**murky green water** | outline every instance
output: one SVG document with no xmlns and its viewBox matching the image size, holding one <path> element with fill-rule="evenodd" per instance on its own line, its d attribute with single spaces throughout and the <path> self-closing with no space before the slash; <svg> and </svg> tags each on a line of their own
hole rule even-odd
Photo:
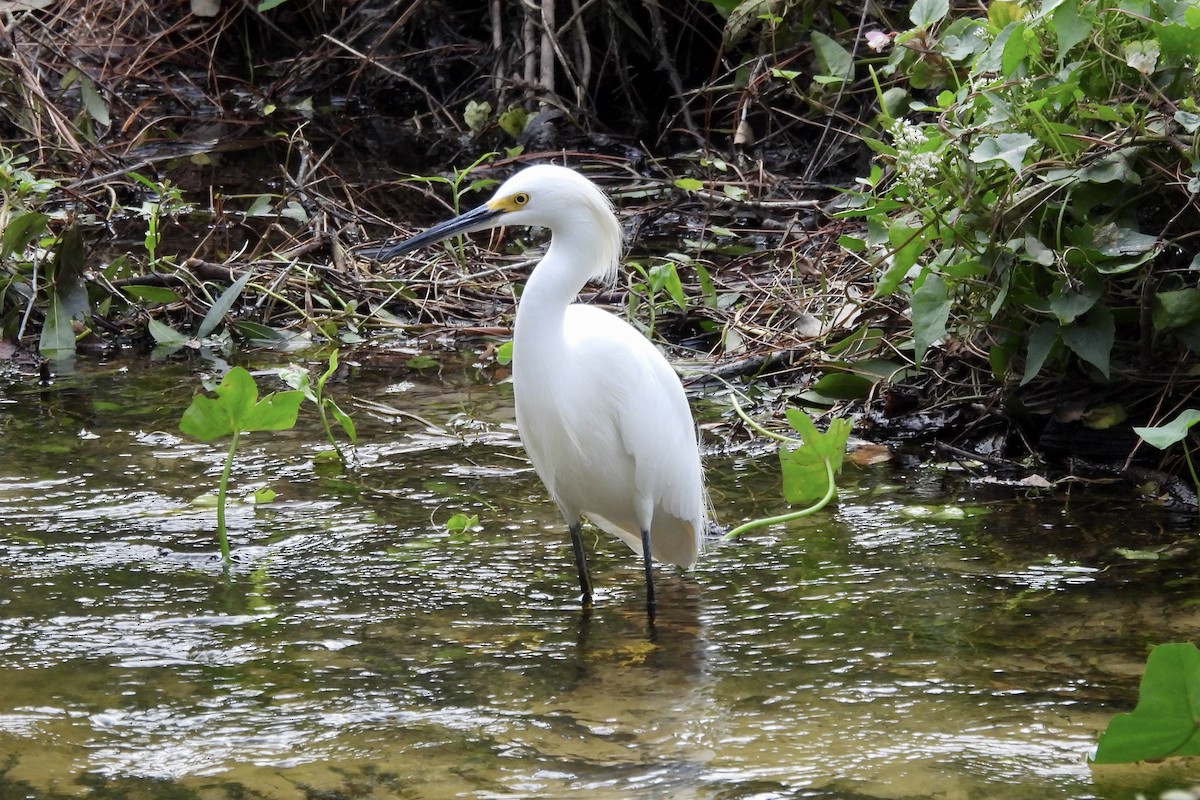
<svg viewBox="0 0 1200 800">
<path fill-rule="evenodd" d="M 1091 771 L 1084 759 L 1111 713 L 1129 708 L 1148 644 L 1197 637 L 1195 562 L 1132 562 L 1112 554 L 1113 529 L 1136 532 L 1121 543 L 1147 547 L 1187 536 L 1177 521 L 1086 493 L 1032 500 L 1011 489 L 975 485 L 954 470 L 896 464 L 847 472 L 841 507 L 815 519 L 712 546 L 693 575 L 662 574 L 657 640 L 648 641 L 637 558 L 603 538 L 593 563 L 598 608 L 587 625 L 579 619 L 568 537 L 515 441 L 508 388 L 470 365 L 416 372 L 399 360 L 363 357 L 364 365 L 335 390 L 361 426 L 360 467 L 351 474 L 311 464 L 323 441 L 312 418 L 294 432 L 249 437 L 236 464 L 238 494 L 269 484 L 280 496 L 272 506 L 235 505 L 230 523 L 240 560 L 230 583 L 210 561 L 214 511 L 191 502 L 214 485 L 225 447 L 185 441 L 176 427 L 201 365 L 147 368 L 138 363 L 93 365 L 49 388 L 9 384 L 0 398 L 0 797 L 102 794 L 106 797 L 697 798 L 1124 798 L 1194 778 L 1188 766 Z M 707 462 L 716 507 L 726 523 L 776 511 L 773 458 L 712 457 Z M 989 513 L 962 519 L 913 518 L 912 506 L 985 506 Z M 441 524 L 458 511 L 478 514 L 483 529 L 464 537 L 446 533 Z M 439 426 L 369 410 L 357 397 L 388 404 Z"/>
</svg>

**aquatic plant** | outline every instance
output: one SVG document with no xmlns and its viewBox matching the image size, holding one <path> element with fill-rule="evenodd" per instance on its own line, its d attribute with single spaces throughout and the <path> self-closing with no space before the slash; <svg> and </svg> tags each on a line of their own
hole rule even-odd
<svg viewBox="0 0 1200 800">
<path fill-rule="evenodd" d="M 243 367 L 234 367 L 226 373 L 219 385 L 213 387 L 214 397 L 203 394 L 196 394 L 180 420 L 180 428 L 185 434 L 206 442 L 230 436 L 230 443 L 218 482 L 216 506 L 217 510 L 216 531 L 223 563 L 227 570 L 231 561 L 226 522 L 226 503 L 229 480 L 235 454 L 241 437 L 250 432 L 288 430 L 295 426 L 300 404 L 306 396 L 302 390 L 290 390 L 270 394 L 260 399 L 255 379 Z"/>
<path fill-rule="evenodd" d="M 787 408 L 785 415 L 790 427 L 797 433 L 798 437 L 783 435 L 766 429 L 744 413 L 739 404 L 734 400 L 734 410 L 745 423 L 758 433 L 781 443 L 778 453 L 782 479 L 782 491 L 787 503 L 794 505 L 808 503 L 805 507 L 778 515 L 749 521 L 730 530 L 724 538 L 735 538 L 745 532 L 764 525 L 782 523 L 814 514 L 837 497 L 836 477 L 842 470 L 847 442 L 852 426 L 849 420 L 842 418 L 831 419 L 825 432 L 819 431 L 809 416 L 796 408 Z"/>
<path fill-rule="evenodd" d="M 1200 497 L 1200 475 L 1197 471 L 1187 444 L 1190 430 L 1200 419 L 1200 410 L 1189 408 L 1183 410 L 1171 421 L 1159 425 L 1134 427 L 1133 430 L 1143 441 L 1160 450 L 1167 450 L 1177 444 L 1183 443 L 1183 456 L 1194 488 Z"/>
<path fill-rule="evenodd" d="M 1097 764 L 1129 763 L 1139 761 L 1157 761 L 1168 757 L 1200 756 L 1200 650 L 1193 643 L 1168 643 L 1156 646 L 1149 654 L 1139 689 L 1137 705 L 1132 712 L 1119 714 L 1112 718 L 1100 738 L 1093 760 Z"/>
<path fill-rule="evenodd" d="M 187 212 L 194 207 L 184 199 L 182 187 L 174 185 L 169 179 L 153 180 L 135 172 L 130 172 L 129 177 L 147 189 L 150 194 L 135 211 L 146 223 L 146 233 L 144 239 L 144 245 L 148 259 L 146 266 L 150 271 L 174 267 L 174 259 L 159 252 L 162 239 L 162 226 L 164 221 L 176 215 Z"/>
<path fill-rule="evenodd" d="M 336 459 L 344 467 L 348 465 L 348 460 L 334 433 L 330 418 L 338 423 L 352 444 L 357 444 L 357 430 L 352 418 L 338 406 L 334 398 L 325 392 L 328 381 L 337 373 L 339 366 L 339 353 L 335 349 L 329 356 L 326 368 L 317 379 L 315 383 L 311 381 L 307 370 L 302 367 L 286 368 L 279 371 L 280 378 L 294 389 L 301 391 L 306 399 L 313 403 L 317 410 L 325 436 L 331 446 L 331 450 L 322 451 L 315 456 L 313 460 L 322 461 Z"/>
</svg>

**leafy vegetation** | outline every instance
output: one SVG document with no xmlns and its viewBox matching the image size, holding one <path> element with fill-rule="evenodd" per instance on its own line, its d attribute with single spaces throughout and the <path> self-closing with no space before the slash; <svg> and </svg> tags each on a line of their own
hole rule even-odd
<svg viewBox="0 0 1200 800">
<path fill-rule="evenodd" d="M 1186 443 L 1191 429 L 1200 419 L 1200 410 L 1189 408 L 1182 411 L 1179 415 L 1169 422 L 1161 425 L 1136 427 L 1132 430 L 1150 445 L 1163 451 L 1179 443 L 1184 443 L 1183 452 L 1188 471 L 1198 496 L 1200 496 L 1200 475 L 1197 471 L 1189 449 Z"/>
<path fill-rule="evenodd" d="M 911 7 L 911 28 L 897 36 L 890 58 L 870 67 L 880 101 L 882 137 L 866 139 L 879 158 L 844 218 L 864 220 L 866 234 L 843 237 L 843 244 L 878 265 L 875 297 L 904 293 L 911 307 L 913 360 L 920 363 L 935 343 L 952 337 L 984 350 L 998 379 L 1028 384 L 1049 368 L 1060 373 L 1071 361 L 1098 382 L 1142 366 L 1153 346 L 1172 342 L 1191 351 L 1200 345 L 1200 293 L 1193 276 L 1200 263 L 1200 250 L 1194 234 L 1200 215 L 1200 83 L 1195 68 L 1200 46 L 1200 7 L 1185 1 L 1060 0 L 1028 12 L 1016 3 L 992 2 L 985 17 L 950 17 L 946 2 L 922 0 Z"/>
<path fill-rule="evenodd" d="M 1156 646 L 1148 657 L 1136 707 L 1131 713 L 1119 714 L 1113 718 L 1100 738 L 1094 758 L 1095 763 L 1108 764 L 1158 760 L 1170 757 L 1200 755 L 1200 650 L 1192 643 L 1171 643 Z"/>
<path fill-rule="evenodd" d="M 226 509 L 229 480 L 237 447 L 242 436 L 250 432 L 288 430 L 295 425 L 300 405 L 306 394 L 299 389 L 270 394 L 260 399 L 254 378 L 243 367 L 234 367 L 227 372 L 219 384 L 213 388 L 215 398 L 198 393 L 180 419 L 180 429 L 186 434 L 205 442 L 230 437 L 230 443 L 218 482 L 216 502 L 216 531 L 223 563 L 227 569 L 231 561 L 226 522 Z"/>
<path fill-rule="evenodd" d="M 303 393 L 305 398 L 312 402 L 316 408 L 327 440 L 332 449 L 316 454 L 317 461 L 336 459 L 344 468 L 350 463 L 334 433 L 331 418 L 336 421 L 352 444 L 357 444 L 357 430 L 352 418 L 340 408 L 333 397 L 326 393 L 326 385 L 339 369 L 339 352 L 335 349 L 329 356 L 327 367 L 318 378 L 315 384 L 311 381 L 307 370 L 299 367 L 279 371 L 281 378 L 289 385 Z"/>
<path fill-rule="evenodd" d="M 780 442 L 779 457 L 782 479 L 782 491 L 787 502 L 792 505 L 809 504 L 803 508 L 778 515 L 749 521 L 730 530 L 724 538 L 734 538 L 749 530 L 769 524 L 778 524 L 814 514 L 828 505 L 837 496 L 836 477 L 842 469 L 848 439 L 852 426 L 849 420 L 841 418 L 831 419 L 826 432 L 820 432 L 807 414 L 790 407 L 786 413 L 786 419 L 799 438 L 777 434 L 764 428 L 743 413 L 735 401 L 734 409 L 745 423 L 762 435 Z"/>
</svg>

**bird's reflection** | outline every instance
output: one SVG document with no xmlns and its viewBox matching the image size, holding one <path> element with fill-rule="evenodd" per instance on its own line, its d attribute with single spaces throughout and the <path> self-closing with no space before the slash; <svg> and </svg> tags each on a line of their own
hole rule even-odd
<svg viewBox="0 0 1200 800">
<path fill-rule="evenodd" d="M 697 639 L 701 632 L 700 612 L 701 606 L 701 589 L 692 578 L 664 573 L 658 580 L 662 584 L 660 605 L 655 616 L 649 617 L 641 613 L 633 613 L 616 603 L 601 610 L 584 609 L 579 614 L 576 641 L 576 663 L 585 671 L 592 650 L 596 648 L 593 635 L 595 627 L 607 627 L 605 623 L 596 621 L 597 616 L 611 616 L 619 619 L 624 630 L 631 636 L 640 636 L 650 646 L 645 649 L 648 657 L 660 658 L 663 651 L 673 652 L 690 639 Z"/>
</svg>

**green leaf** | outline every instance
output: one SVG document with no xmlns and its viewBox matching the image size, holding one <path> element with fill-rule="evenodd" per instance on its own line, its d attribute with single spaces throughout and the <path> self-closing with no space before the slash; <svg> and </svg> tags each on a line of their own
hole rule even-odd
<svg viewBox="0 0 1200 800">
<path fill-rule="evenodd" d="M 509 365 L 512 361 L 513 351 L 513 344 L 512 340 L 508 340 L 500 345 L 497 349 L 495 357 L 498 364 L 505 366 Z"/>
<path fill-rule="evenodd" d="M 469 100 L 466 105 L 463 116 L 464 121 L 470 131 L 476 134 L 480 133 L 486 126 L 490 119 L 492 111 L 492 105 L 486 101 L 481 101 Z"/>
<path fill-rule="evenodd" d="M 946 335 L 946 329 L 950 308 L 950 302 L 947 285 L 943 278 L 939 275 L 931 273 L 912 295 L 911 303 L 915 364 L 919 365 L 927 348 Z"/>
<path fill-rule="evenodd" d="M 1141 177 L 1133 167 L 1134 155 L 1128 151 L 1123 150 L 1107 154 L 1083 167 L 1060 168 L 1047 170 L 1042 176 L 1047 183 L 1068 183 L 1074 181 L 1082 181 L 1099 184 L 1114 182 L 1127 183 L 1137 185 L 1141 183 Z M 1124 120 L 1120 120 L 1115 124 L 1124 125 Z"/>
<path fill-rule="evenodd" d="M 1157 646 L 1150 652 L 1140 687 L 1137 705 L 1132 713 L 1115 715 L 1101 736 L 1094 759 L 1096 763 L 1109 764 L 1161 759 L 1173 756 L 1200 756 L 1200 651 L 1192 643 L 1170 643 Z"/>
<path fill-rule="evenodd" d="M 326 399 L 330 412 L 334 417 L 347 435 L 353 445 L 358 443 L 356 427 L 351 417 L 339 408 L 333 400 Z"/>
<path fill-rule="evenodd" d="M 1091 309 L 1099 299 L 1103 292 L 1099 281 L 1094 285 L 1075 282 L 1058 287 L 1049 299 L 1049 306 L 1061 325 L 1066 325 L 1071 323 L 1077 318 Z"/>
<path fill-rule="evenodd" d="M 277 377 L 291 388 L 303 392 L 307 400 L 317 403 L 318 399 L 317 393 L 313 388 L 307 369 L 301 365 L 293 364 L 275 370 Z M 318 381 L 318 392 L 320 388 L 320 381 Z"/>
<path fill-rule="evenodd" d="M 339 351 L 334 349 L 329 356 L 326 370 L 318 377 L 317 384 L 319 390 L 323 390 L 328 380 L 336 374 L 339 364 Z"/>
<path fill-rule="evenodd" d="M 1158 40 L 1126 41 L 1123 46 L 1125 63 L 1133 69 L 1147 76 L 1153 75 L 1156 70 L 1161 52 L 1161 48 Z"/>
<path fill-rule="evenodd" d="M 500 182 L 498 180 L 490 178 L 481 178 L 473 181 L 460 193 L 463 195 L 496 185 Z"/>
<path fill-rule="evenodd" d="M 272 489 L 268 487 L 260 487 L 247 497 L 247 501 L 256 505 L 268 504 L 273 502 L 277 498 L 277 493 Z"/>
<path fill-rule="evenodd" d="M 294 427 L 298 414 L 299 407 L 304 398 L 304 392 L 296 390 L 271 394 L 256 402 L 241 421 L 241 431 L 263 431 L 288 430 Z"/>
<path fill-rule="evenodd" d="M 518 138 L 523 132 L 527 124 L 530 117 L 530 113 L 520 106 L 511 106 L 499 115 L 498 120 L 499 127 L 507 134 L 514 139 Z"/>
<path fill-rule="evenodd" d="M 926 239 L 921 231 L 901 224 L 893 224 L 887 229 L 888 240 L 893 250 L 890 264 L 876 282 L 875 297 L 884 297 L 893 293 L 903 281 L 926 248 Z"/>
<path fill-rule="evenodd" d="M 1001 68 L 1001 59 L 1004 47 L 1011 36 L 1013 31 L 1019 23 L 1013 23 L 1006 27 L 994 36 L 985 52 L 979 57 L 974 66 L 976 72 L 999 72 Z"/>
<path fill-rule="evenodd" d="M 148 330 L 157 345 L 161 345 L 174 346 L 178 346 L 188 342 L 190 337 L 175 330 L 169 326 L 151 317 L 148 322 Z"/>
<path fill-rule="evenodd" d="M 289 429 L 294 426 L 300 405 L 304 398 L 304 391 L 292 390 L 269 395 L 259 401 L 257 386 L 252 376 L 243 367 L 235 367 L 228 371 L 215 391 L 217 398 L 212 398 L 202 394 L 196 395 L 180 421 L 180 429 L 185 433 L 203 441 L 209 441 L 236 433 Z"/>
<path fill-rule="evenodd" d="M 290 341 L 296 334 L 291 331 L 278 329 L 248 320 L 239 320 L 234 323 L 235 330 L 244 338 L 253 342 L 277 344 L 283 342 Z"/>
<path fill-rule="evenodd" d="M 868 397 L 877 380 L 861 374 L 837 371 L 829 373 L 823 376 L 812 385 L 811 390 L 826 398 L 833 400 L 860 400 Z"/>
<path fill-rule="evenodd" d="M 1094 243 L 1099 252 L 1106 256 L 1114 257 L 1144 254 L 1158 247 L 1159 243 L 1158 237 L 1142 233 L 1131 225 L 1120 225 L 1114 222 L 1102 225 L 1094 229 Z"/>
<path fill-rule="evenodd" d="M 405 365 L 410 369 L 419 370 L 436 368 L 442 366 L 436 357 L 430 355 L 422 354 L 411 357 L 405 361 Z"/>
<path fill-rule="evenodd" d="M 89 306 L 87 290 L 84 280 L 84 274 L 88 266 L 81 228 L 77 225 L 72 225 L 62 233 L 56 248 L 53 263 L 53 280 L 55 293 L 61 300 L 64 310 L 71 318 L 81 320 L 86 319 L 89 313 Z"/>
<path fill-rule="evenodd" d="M 808 415 L 794 408 L 789 408 L 786 413 L 789 424 L 798 432 L 803 444 L 797 448 L 783 447 L 779 452 L 783 484 L 783 493 L 788 503 L 793 505 L 810 504 L 824 497 L 829 488 L 827 463 L 831 466 L 834 474 L 840 473 L 844 457 L 846 443 L 851 429 L 851 423 L 844 419 L 832 419 L 826 433 L 819 432 Z"/>
<path fill-rule="evenodd" d="M 126 285 L 120 291 L 136 300 L 144 302 L 161 303 L 168 303 L 178 301 L 180 296 L 174 291 L 165 287 L 142 285 Z"/>
<path fill-rule="evenodd" d="M 1061 337 L 1064 344 L 1082 360 L 1094 366 L 1108 379 L 1110 368 L 1110 358 L 1115 335 L 1115 323 L 1112 313 L 1106 306 L 1097 305 L 1083 317 L 1071 324 L 1062 328 Z"/>
<path fill-rule="evenodd" d="M 457 513 L 450 518 L 445 524 L 446 530 L 453 533 L 465 531 L 477 526 L 479 522 L 478 515 L 468 515 L 461 513 Z"/>
<path fill-rule="evenodd" d="M 687 304 L 686 297 L 674 262 L 668 261 L 653 266 L 648 273 L 648 282 L 655 293 L 666 291 L 678 308 L 685 309 Z"/>
<path fill-rule="evenodd" d="M 1133 427 L 1134 432 L 1146 442 L 1157 449 L 1164 450 L 1182 441 L 1187 437 L 1189 430 L 1200 418 L 1200 410 L 1194 409 L 1185 409 L 1171 422 L 1157 426 Z"/>
<path fill-rule="evenodd" d="M 689 192 L 698 191 L 704 187 L 703 181 L 693 178 L 679 178 L 674 181 L 675 187 Z"/>
<path fill-rule="evenodd" d="M 1001 29 L 1011 23 L 1017 22 L 1024 18 L 1025 12 L 1021 4 L 1012 0 L 991 0 L 987 5 L 987 15 L 989 23 L 996 29 Z"/>
<path fill-rule="evenodd" d="M 910 10 L 910 20 L 916 28 L 926 28 L 944 18 L 949 12 L 949 0 L 916 0 Z"/>
<path fill-rule="evenodd" d="M 854 62 L 851 53 L 835 40 L 819 31 L 814 31 L 811 36 L 815 55 L 822 73 L 836 79 L 848 81 L 853 79 L 854 71 Z"/>
<path fill-rule="evenodd" d="M 233 434 L 235 430 L 231 416 L 219 401 L 198 393 L 184 413 L 180 422 L 180 429 L 186 434 L 202 441 L 210 441 Z"/>
<path fill-rule="evenodd" d="M 250 269 L 245 274 L 226 289 L 204 316 L 197 330 L 196 337 L 201 339 L 209 335 L 220 323 L 241 294 L 244 288 L 249 281 L 253 274 Z"/>
<path fill-rule="evenodd" d="M 1020 176 L 1025 155 L 1027 151 L 1037 140 L 1025 133 L 1009 133 L 988 137 L 979 143 L 972 151 L 970 155 L 970 161 L 977 163 L 987 163 L 993 161 L 1000 161 L 1006 164 Z"/>
<path fill-rule="evenodd" d="M 1011 32 L 1009 37 L 1005 42 L 1001 54 L 1001 73 L 1007 77 L 1014 76 L 1030 53 L 1030 42 L 1026 37 L 1027 25 L 1021 21 L 1011 24 Z"/>
<path fill-rule="evenodd" d="M 95 83 L 88 77 L 81 74 L 79 82 L 81 97 L 84 106 L 89 116 L 100 125 L 109 126 L 111 122 L 108 105 L 98 90 Z"/>
<path fill-rule="evenodd" d="M 1155 31 L 1162 55 L 1173 59 L 1193 57 L 1196 53 L 1200 52 L 1200 27 L 1197 27 L 1175 24 L 1157 26 Z"/>
<path fill-rule="evenodd" d="M 1020 384 L 1025 385 L 1039 374 L 1047 359 L 1059 340 L 1060 325 L 1055 321 L 1043 321 L 1032 328 L 1028 341 L 1024 372 Z"/>
<path fill-rule="evenodd" d="M 1152 316 L 1154 328 L 1158 331 L 1167 331 L 1185 327 L 1200 321 L 1200 289 L 1190 288 L 1174 291 L 1159 292 L 1155 294 Z"/>
<path fill-rule="evenodd" d="M 246 216 L 250 217 L 273 216 L 275 212 L 273 204 L 276 199 L 274 195 L 264 194 L 256 197 L 249 208 L 246 212 Z"/>
<path fill-rule="evenodd" d="M 1070 50 L 1088 38 L 1095 22 L 1095 6 L 1089 3 L 1086 7 L 1086 12 L 1081 13 L 1080 0 L 1067 0 L 1054 9 L 1052 16 L 1053 25 L 1057 39 L 1058 51 L 1057 56 L 1060 61 L 1064 59 Z"/>
<path fill-rule="evenodd" d="M 75 336 L 72 326 L 71 316 L 66 310 L 59 294 L 55 293 L 50 299 L 39 342 L 39 353 L 50 360 L 61 360 L 69 358 L 75 354 Z"/>
<path fill-rule="evenodd" d="M 307 211 L 299 202 L 292 200 L 288 200 L 285 204 L 284 208 L 280 210 L 279 214 L 283 217 L 294 221 L 300 224 L 306 224 L 311 220 Z"/>
<path fill-rule="evenodd" d="M 1189 112 L 1181 109 L 1176 111 L 1173 117 L 1174 121 L 1181 125 L 1187 133 L 1192 134 L 1200 130 L 1200 114 Z M 1197 50 L 1200 50 L 1200 41 L 1197 44 Z M 1200 29 L 1196 32 L 1200 35 Z"/>
<path fill-rule="evenodd" d="M 0 260 L 7 259 L 11 254 L 23 252 L 26 247 L 45 232 L 49 216 L 43 213 L 30 211 L 17 214 L 11 218 L 0 237 Z"/>
</svg>

